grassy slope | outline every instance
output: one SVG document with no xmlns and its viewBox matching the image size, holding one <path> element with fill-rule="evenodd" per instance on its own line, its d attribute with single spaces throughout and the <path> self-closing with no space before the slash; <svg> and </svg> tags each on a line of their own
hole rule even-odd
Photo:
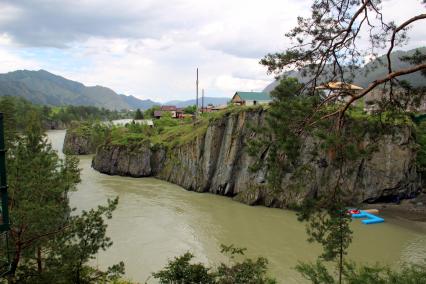
<svg viewBox="0 0 426 284">
<path fill-rule="evenodd" d="M 231 107 L 218 112 L 206 113 L 201 115 L 198 121 L 188 120 L 189 119 L 179 120 L 168 118 L 164 118 L 154 121 L 155 125 L 154 130 L 147 127 L 118 127 L 113 129 L 112 131 L 110 143 L 114 145 L 125 145 L 150 142 L 154 145 L 161 145 L 170 148 L 188 143 L 205 134 L 209 125 L 215 121 L 229 115 L 237 114 L 244 111 L 260 109 L 263 106 L 258 106 L 254 107 Z"/>
</svg>

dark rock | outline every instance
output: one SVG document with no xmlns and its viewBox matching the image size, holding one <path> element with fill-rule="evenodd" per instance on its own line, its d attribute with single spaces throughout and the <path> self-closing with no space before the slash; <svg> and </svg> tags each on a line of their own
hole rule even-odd
<svg viewBox="0 0 426 284">
<path fill-rule="evenodd" d="M 207 192 L 234 197 L 238 201 L 253 205 L 263 205 L 273 207 L 292 207 L 301 203 L 306 196 L 316 196 L 330 187 L 336 180 L 338 169 L 334 168 L 325 158 L 318 160 L 314 150 L 318 141 L 306 136 L 298 163 L 305 166 L 301 178 L 294 178 L 295 172 L 284 175 L 280 192 L 271 190 L 266 181 L 267 170 L 262 168 L 255 172 L 250 170 L 256 159 L 247 153 L 247 142 L 257 136 L 248 125 L 255 127 L 265 123 L 265 111 L 255 111 L 229 115 L 210 123 L 205 133 L 188 143 L 167 150 L 159 146 L 143 145 L 129 147 L 106 145 L 99 148 L 92 164 L 95 169 L 104 173 L 139 177 L 152 176 L 177 184 L 189 190 L 200 192 Z M 342 185 L 349 199 L 355 203 L 367 200 L 373 202 L 385 196 L 408 196 L 417 193 L 420 185 L 415 164 L 416 153 L 414 140 L 408 127 L 401 127 L 393 134 L 385 135 L 374 140 L 366 134 L 362 145 L 377 145 L 377 151 L 367 158 L 360 158 L 347 166 L 351 173 L 344 181 Z M 266 147 L 259 156 L 265 160 L 269 154 Z"/>
<path fill-rule="evenodd" d="M 94 145 L 91 141 L 90 137 L 86 137 L 77 133 L 73 132 L 67 131 L 65 137 L 63 147 L 63 151 L 65 154 L 74 155 L 79 155 L 94 154 L 96 151 L 96 145 Z"/>
</svg>

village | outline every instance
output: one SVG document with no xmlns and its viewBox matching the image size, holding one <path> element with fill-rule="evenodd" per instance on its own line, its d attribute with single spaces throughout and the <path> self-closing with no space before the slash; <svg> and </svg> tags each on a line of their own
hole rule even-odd
<svg viewBox="0 0 426 284">
<path fill-rule="evenodd" d="M 198 113 L 208 113 L 221 111 L 231 106 L 244 106 L 267 105 L 271 103 L 273 99 L 269 93 L 264 91 L 260 92 L 248 91 L 237 91 L 234 94 L 228 104 L 218 105 L 209 104 L 205 107 L 203 103 L 198 108 Z M 363 91 L 363 88 L 354 84 L 339 82 L 330 82 L 316 87 L 317 91 L 321 92 L 324 97 L 328 98 L 329 103 L 343 102 L 347 102 L 355 95 Z M 195 116 L 195 105 L 191 112 L 188 112 L 187 108 L 178 107 L 173 105 L 163 105 L 159 107 L 159 109 L 154 111 L 153 118 L 158 119 L 165 116 L 177 119 L 192 118 Z M 378 105 L 382 98 L 383 90 L 377 89 L 379 90 L 373 90 L 365 99 L 362 104 L 363 111 L 369 114 L 371 114 L 378 109 Z M 413 104 L 407 105 L 407 111 L 413 111 L 422 113 L 426 113 L 426 100 L 421 100 L 417 106 L 413 106 Z M 402 90 L 396 89 L 394 91 L 397 96 L 402 94 Z"/>
<path fill-rule="evenodd" d="M 237 91 L 229 102 L 228 104 L 221 105 L 217 105 L 209 104 L 205 106 L 198 107 L 198 113 L 206 113 L 217 112 L 226 109 L 229 105 L 239 106 L 243 106 L 264 105 L 269 104 L 273 100 L 267 92 L 243 92 Z M 194 117 L 195 113 L 195 109 L 191 113 L 186 110 L 186 108 L 180 108 L 173 105 L 162 105 L 159 109 L 154 111 L 153 118 L 158 119 L 162 117 L 167 116 L 178 119 L 186 118 L 190 118 Z"/>
</svg>

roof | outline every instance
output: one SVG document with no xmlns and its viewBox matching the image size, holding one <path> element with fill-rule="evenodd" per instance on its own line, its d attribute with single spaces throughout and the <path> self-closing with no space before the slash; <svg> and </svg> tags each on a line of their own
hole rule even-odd
<svg viewBox="0 0 426 284">
<path fill-rule="evenodd" d="M 316 89 L 320 89 L 337 90 L 362 90 L 363 88 L 356 85 L 351 84 L 347 83 L 339 82 L 330 82 L 316 87 Z"/>
<path fill-rule="evenodd" d="M 166 106 L 161 106 L 161 110 L 164 111 L 175 111 L 177 110 L 176 106 L 168 106 L 164 105 Z"/>
<path fill-rule="evenodd" d="M 264 101 L 268 101 L 272 100 L 272 99 L 268 93 L 264 92 L 236 92 L 233 98 L 238 95 L 241 99 L 245 101 L 248 100 Z"/>
</svg>

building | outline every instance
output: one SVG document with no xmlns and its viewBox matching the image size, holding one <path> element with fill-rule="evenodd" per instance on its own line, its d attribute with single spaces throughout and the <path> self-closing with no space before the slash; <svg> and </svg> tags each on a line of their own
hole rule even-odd
<svg viewBox="0 0 426 284">
<path fill-rule="evenodd" d="M 257 105 L 268 104 L 273 101 L 272 100 L 272 99 L 268 93 L 264 92 L 236 92 L 232 98 L 231 102 L 235 105 L 244 105 L 248 106 Z"/>
<path fill-rule="evenodd" d="M 172 118 L 182 118 L 183 116 L 183 110 L 182 108 L 178 108 L 175 106 L 161 106 L 159 110 L 154 111 L 154 118 L 158 118 L 157 119 L 163 116 L 164 116 L 165 113 L 170 113 Z"/>
</svg>

